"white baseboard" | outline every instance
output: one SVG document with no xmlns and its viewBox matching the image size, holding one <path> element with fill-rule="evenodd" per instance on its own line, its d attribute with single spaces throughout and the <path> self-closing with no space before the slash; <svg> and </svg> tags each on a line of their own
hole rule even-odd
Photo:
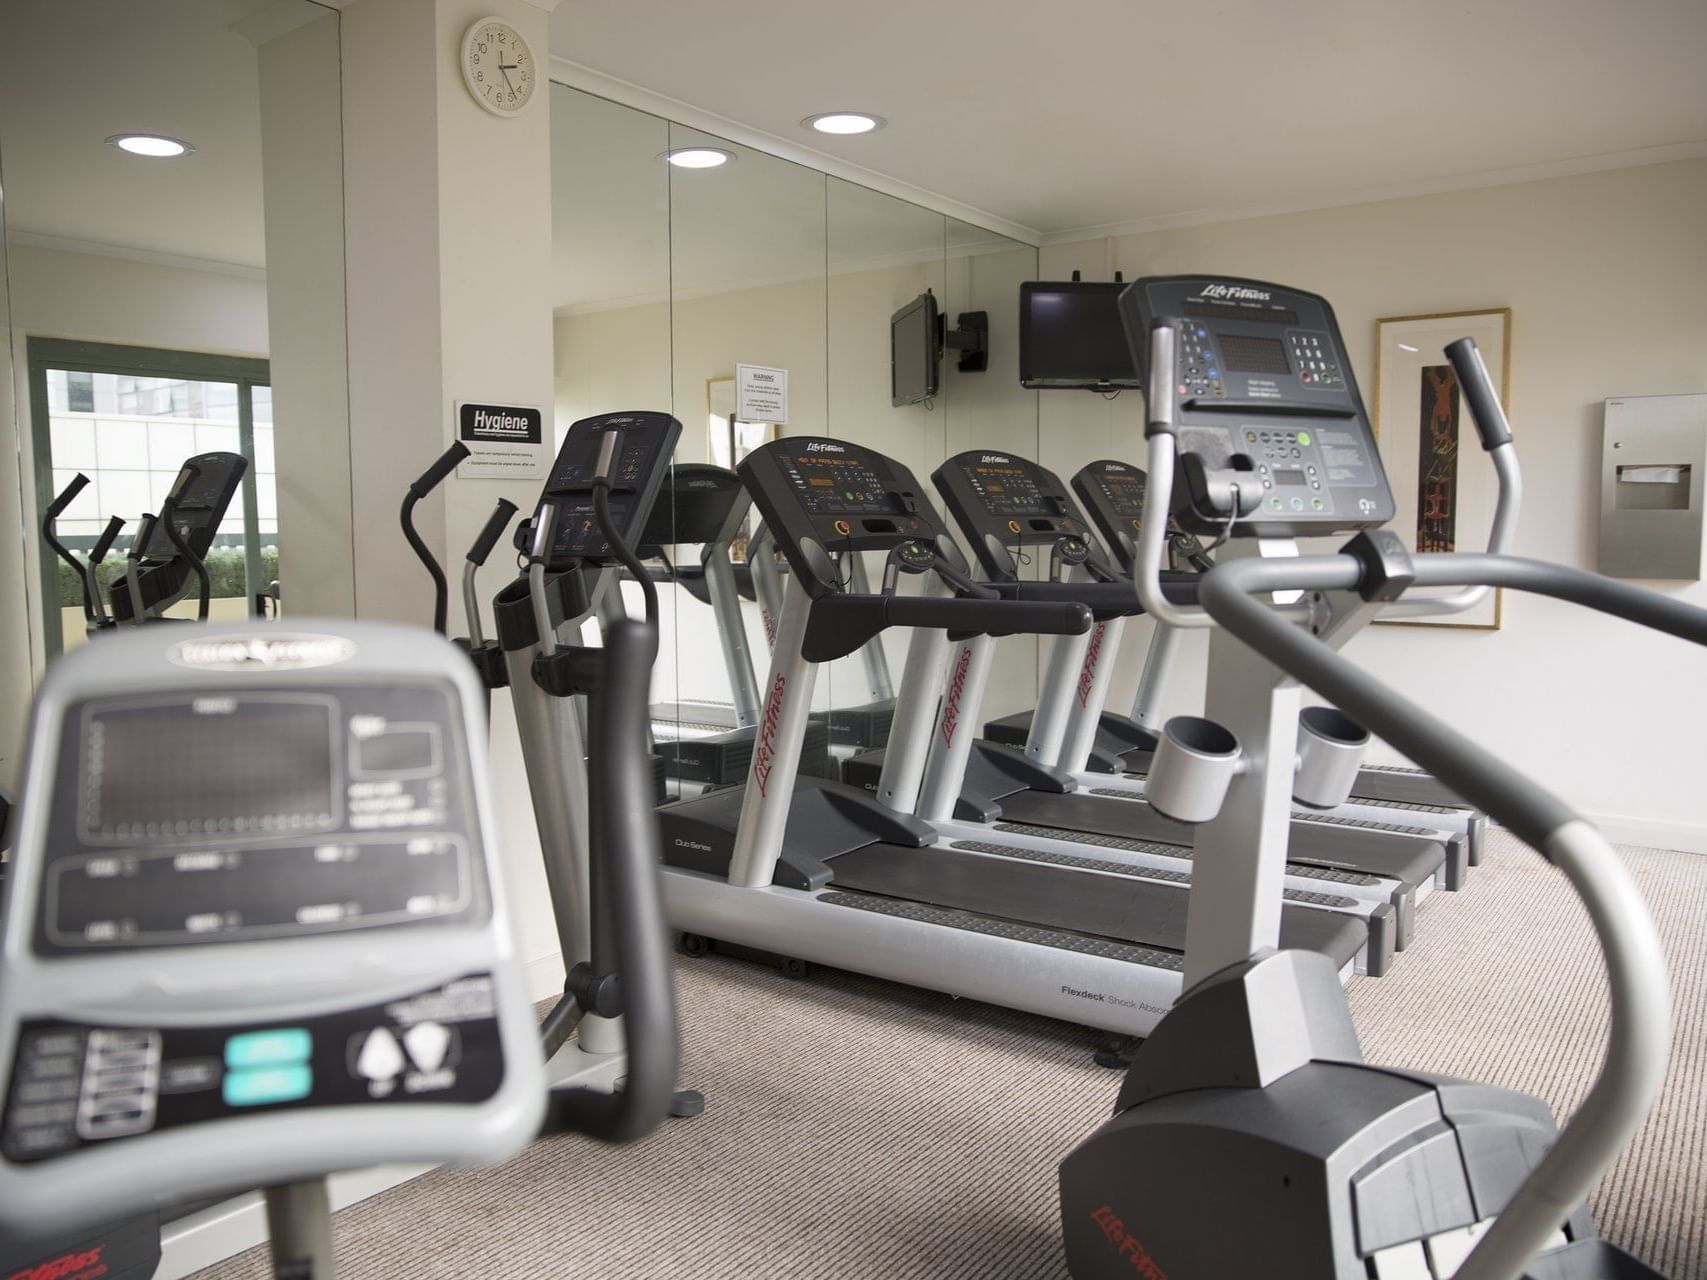
<svg viewBox="0 0 1707 1280">
<path fill-rule="evenodd" d="M 559 952 L 552 952 L 526 962 L 523 968 L 530 999 L 536 1003 L 545 1000 L 554 999 L 563 993 L 566 972 Z"/>
<path fill-rule="evenodd" d="M 1606 837 L 1615 843 L 1703 854 L 1707 854 L 1707 827 L 1658 821 L 1621 815 L 1589 812 L 1584 815 L 1597 826 Z"/>
</svg>

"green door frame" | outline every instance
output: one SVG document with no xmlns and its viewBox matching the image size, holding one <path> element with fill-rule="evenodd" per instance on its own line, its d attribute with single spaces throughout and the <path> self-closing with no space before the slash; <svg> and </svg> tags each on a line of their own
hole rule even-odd
<svg viewBox="0 0 1707 1280">
<path fill-rule="evenodd" d="M 250 462 L 241 487 L 245 528 L 253 534 L 258 520 L 258 501 L 254 460 L 252 388 L 271 384 L 269 362 L 265 359 L 48 338 L 30 337 L 25 340 L 37 511 L 43 511 L 54 497 L 50 421 L 46 376 L 48 369 L 237 383 L 240 451 Z M 57 557 L 38 537 L 40 581 L 42 585 L 44 652 L 51 657 L 62 651 Z M 249 602 L 261 587 L 259 537 L 251 536 L 245 539 L 245 588 Z"/>
</svg>

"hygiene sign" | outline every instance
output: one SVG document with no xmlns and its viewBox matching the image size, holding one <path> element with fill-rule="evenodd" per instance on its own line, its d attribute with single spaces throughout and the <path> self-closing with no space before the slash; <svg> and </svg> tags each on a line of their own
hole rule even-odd
<svg viewBox="0 0 1707 1280">
<path fill-rule="evenodd" d="M 458 438 L 470 450 L 470 456 L 457 468 L 459 478 L 514 479 L 543 477 L 546 460 L 542 411 L 539 407 L 511 406 L 457 401 Z"/>
</svg>

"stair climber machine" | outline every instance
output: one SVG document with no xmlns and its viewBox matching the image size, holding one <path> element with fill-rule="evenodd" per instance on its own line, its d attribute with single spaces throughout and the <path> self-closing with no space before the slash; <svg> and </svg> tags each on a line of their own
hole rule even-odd
<svg viewBox="0 0 1707 1280">
<path fill-rule="evenodd" d="M 1311 815 L 1331 821 L 1347 819 L 1350 825 L 1373 822 L 1386 826 L 1410 826 L 1419 833 L 1443 831 L 1463 846 L 1465 867 L 1479 864 L 1486 828 L 1486 817 L 1467 807 L 1436 779 L 1415 768 L 1364 765 L 1359 769 L 1347 802 L 1329 813 Z M 1159 624 L 1153 631 L 1130 719 L 1104 711 L 1094 747 L 1085 747 L 1083 764 L 1063 758 L 1066 767 L 1145 776 L 1155 747 L 1160 692 L 1169 676 L 1182 632 Z M 1127 574 L 1134 574 L 1145 483 L 1143 470 L 1112 459 L 1090 463 L 1074 476 L 1073 487 L 1102 538 Z M 1213 565 L 1196 537 L 1170 527 L 1168 546 L 1169 561 L 1190 563 L 1200 572 Z M 1302 448 L 1279 441 L 1283 433 L 1257 430 L 1247 444 L 1277 454 Z"/>
<path fill-rule="evenodd" d="M 829 439 L 790 438 L 763 445 L 740 463 L 741 476 L 792 570 L 777 630 L 759 734 L 745 790 L 715 792 L 661 808 L 667 910 L 690 955 L 710 949 L 781 960 L 790 973 L 816 962 L 1128 1034 L 1144 1034 L 1179 992 L 1187 894 L 1182 886 L 1086 868 L 1080 860 L 1002 855 L 940 841 L 936 828 L 912 812 L 944 679 L 950 634 L 1083 634 L 1092 618 L 1084 604 L 1062 599 L 1008 599 L 967 577 L 964 558 L 905 466 L 861 445 Z M 916 628 L 896 702 L 896 718 L 879 794 L 797 772 L 818 666 L 856 650 L 891 626 Z M 1315 911 L 1287 922 L 1294 944 L 1319 948 L 1336 971 L 1348 971 L 1369 940 L 1363 921 L 1352 915 Z M 851 592 L 836 559 L 864 552 L 887 557 L 881 588 L 871 593 Z M 901 576 L 923 579 L 920 594 L 900 594 Z"/>
<path fill-rule="evenodd" d="M 671 467 L 645 529 L 641 532 L 638 552 L 642 560 L 662 562 L 662 568 L 652 573 L 653 581 L 679 584 L 690 596 L 711 607 L 721 657 L 733 700 L 730 704 L 682 700 L 652 708 L 653 731 L 669 774 L 680 794 L 743 783 L 748 772 L 761 706 L 731 552 L 751 504 L 736 472 L 711 464 L 676 463 Z M 830 773 L 828 727 L 820 722 L 808 726 L 802 769 L 813 774 Z M 665 548 L 698 544 L 699 563 L 693 566 L 672 562 Z"/>
<path fill-rule="evenodd" d="M 1410 555 L 1385 524 L 1395 510 L 1362 401 L 1351 378 L 1305 382 L 1297 373 L 1304 343 L 1349 370 L 1337 324 L 1325 299 L 1249 280 L 1176 277 L 1139 280 L 1121 296 L 1123 319 L 1148 380 L 1148 480 L 1137 583 L 1148 611 L 1175 627 L 1210 627 L 1207 717 L 1179 717 L 1165 725 L 1150 778 L 1153 791 L 1201 811 L 1183 997 L 1138 1050 L 1111 1119 L 1064 1160 L 1059 1180 L 1069 1269 L 1079 1280 L 1140 1274 L 1190 1280 L 1260 1275 L 1278 1280 L 1637 1280 L 1657 1274 L 1598 1239 L 1582 1201 L 1642 1120 L 1662 1081 L 1671 1035 L 1664 954 L 1645 903 L 1612 848 L 1590 824 L 1509 765 L 1343 659 L 1336 650 L 1378 614 L 1461 611 L 1494 586 L 1537 592 L 1707 645 L 1707 611 L 1589 572 L 1495 553 Z M 1274 949 L 1292 772 L 1336 765 L 1350 784 L 1352 756 L 1339 752 L 1317 765 L 1299 752 L 1301 684 L 1347 712 L 1548 858 L 1584 900 L 1607 961 L 1611 1009 L 1607 1057 L 1583 1104 L 1558 1134 L 1545 1103 L 1508 1090 L 1365 1063 L 1337 976 L 1313 954 Z M 1464 338 L 1445 349 L 1500 483 L 1499 512 L 1508 530 L 1518 514 L 1518 471 L 1508 427 L 1474 342 Z M 1170 510 L 1190 532 L 1233 536 L 1198 590 L 1201 608 L 1175 608 L 1157 576 Z M 1308 436 L 1324 488 L 1279 482 L 1265 490 L 1240 435 L 1275 428 Z M 1222 359 L 1223 387 L 1192 378 L 1195 329 L 1207 327 Z M 1338 555 L 1298 555 L 1294 537 L 1356 533 Z M 1410 587 L 1455 587 L 1451 596 L 1406 600 Z"/>
<path fill-rule="evenodd" d="M 210 583 L 204 562 L 249 465 L 242 455 L 224 451 L 201 454 L 186 460 L 175 478 L 157 516 L 145 513 L 126 555 L 127 565 L 124 576 L 113 584 L 107 610 L 117 625 L 139 625 L 143 622 L 165 620 L 165 612 L 188 594 L 193 579 L 198 589 L 198 620 L 206 622 L 210 609 Z"/>
<path fill-rule="evenodd" d="M 327 1175 L 394 1162 L 488 1163 L 509 1158 L 543 1130 L 627 1141 L 649 1132 L 670 1112 L 677 1059 L 676 1023 L 643 759 L 646 689 L 655 634 L 637 621 L 608 654 L 596 711 L 594 911 L 615 938 L 606 988 L 620 972 L 627 1080 L 618 1092 L 578 1085 L 550 1092 L 509 919 L 484 741 L 481 685 L 464 657 L 427 632 L 387 624 L 293 620 L 289 631 L 252 622 L 186 630 L 148 627 L 70 654 L 50 668 L 35 702 L 0 973 L 0 1272 L 30 1276 L 150 1276 L 160 1253 L 159 1216 L 169 1241 L 238 1211 L 225 1203 L 173 1222 L 187 1202 L 263 1188 L 275 1277 L 324 1280 L 334 1275 Z"/>
<path fill-rule="evenodd" d="M 111 629 L 116 624 L 106 608 L 99 579 L 99 569 L 126 522 L 124 517 L 113 515 L 84 558 L 80 560 L 58 535 L 57 521 L 88 484 L 90 479 L 80 471 L 53 500 L 45 510 L 42 523 L 43 540 L 59 559 L 69 567 L 79 584 L 86 635 L 91 637 Z"/>
<path fill-rule="evenodd" d="M 894 692 L 887 656 L 880 638 L 874 637 L 859 648 L 858 653 L 866 685 L 866 702 L 839 704 L 811 714 L 812 721 L 827 725 L 832 754 L 842 760 L 886 743 L 893 720 Z M 762 521 L 756 525 L 749 541 L 747 563 L 755 600 L 759 603 L 768 643 L 774 645 L 776 619 L 780 617 L 785 591 L 784 567 L 777 559 L 775 541 Z M 869 572 L 862 554 L 852 554 L 844 565 L 844 577 L 850 590 L 857 594 L 870 593 Z"/>
<path fill-rule="evenodd" d="M 595 853 L 630 824 L 650 829 L 656 796 L 649 781 L 643 812 L 626 790 L 627 805 L 612 817 L 588 809 L 589 790 L 612 765 L 602 751 L 589 751 L 575 699 L 586 696 L 593 741 L 597 741 L 607 663 L 632 662 L 645 668 L 636 732 L 644 737 L 650 676 L 657 648 L 657 593 L 633 549 L 657 495 L 682 426 L 665 413 L 639 411 L 591 416 L 569 426 L 532 517 L 517 528 L 517 542 L 527 547 L 525 568 L 494 600 L 496 639 L 504 656 L 561 951 L 569 971 L 564 994 L 545 1018 L 541 1030 L 551 1078 L 594 1072 L 611 1081 L 621 1072 L 620 993 L 613 980 L 615 938 L 595 907 L 599 896 L 588 878 L 600 865 Z M 645 621 L 616 618 L 605 623 L 603 648 L 580 645 L 582 624 L 596 617 L 605 592 L 616 592 L 623 568 L 637 577 L 646 599 Z M 704 1099 L 685 1090 L 677 1096 L 676 1115 L 698 1114 Z M 640 664 L 640 639 L 649 650 Z"/>
</svg>

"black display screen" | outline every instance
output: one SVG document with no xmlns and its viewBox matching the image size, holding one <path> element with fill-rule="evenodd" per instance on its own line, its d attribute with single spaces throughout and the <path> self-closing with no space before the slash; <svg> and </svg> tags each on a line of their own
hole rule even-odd
<svg viewBox="0 0 1707 1280">
<path fill-rule="evenodd" d="M 1031 282 L 1022 285 L 1020 365 L 1022 383 L 1029 386 L 1079 387 L 1139 385 L 1138 373 L 1118 309 L 1118 298 L 1125 285 L 1082 282 L 1059 283 Z"/>
<path fill-rule="evenodd" d="M 1129 518 L 1142 517 L 1145 492 L 1145 480 L 1135 473 L 1106 473 L 1099 477 L 1099 485 L 1106 500 L 1117 515 Z"/>
<path fill-rule="evenodd" d="M 969 482 L 987 510 L 993 514 L 1005 516 L 1035 515 L 1044 516 L 1052 514 L 1035 482 L 1022 467 L 990 464 L 965 467 Z"/>
<path fill-rule="evenodd" d="M 1272 471 L 1272 477 L 1275 485 L 1292 485 L 1301 486 L 1306 483 L 1306 476 L 1302 470 L 1293 469 L 1277 470 Z"/>
<path fill-rule="evenodd" d="M 886 489 L 873 471 L 856 457 L 810 454 L 783 459 L 782 467 L 806 510 L 815 514 L 826 515 L 893 513 L 894 509 Z"/>
<path fill-rule="evenodd" d="M 932 398 L 938 393 L 940 374 L 940 352 L 938 340 L 938 310 L 934 296 L 927 292 L 896 312 L 891 318 L 892 404 L 898 407 L 913 404 Z"/>
<path fill-rule="evenodd" d="M 217 696 L 167 704 L 103 709 L 91 715 L 85 728 L 83 827 L 86 835 L 111 841 L 148 837 L 302 831 L 328 827 L 334 820 L 340 771 L 335 763 L 334 708 L 329 699 Z"/>
<path fill-rule="evenodd" d="M 1227 333 L 1218 333 L 1215 338 L 1220 350 L 1225 368 L 1230 371 L 1286 375 L 1291 373 L 1291 366 L 1283 343 L 1279 340 Z"/>
</svg>

